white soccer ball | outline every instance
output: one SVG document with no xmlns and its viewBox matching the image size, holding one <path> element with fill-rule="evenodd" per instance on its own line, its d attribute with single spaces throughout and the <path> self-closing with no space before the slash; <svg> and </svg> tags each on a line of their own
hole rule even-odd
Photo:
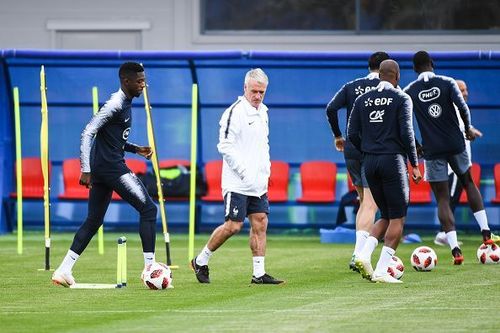
<svg viewBox="0 0 500 333">
<path fill-rule="evenodd" d="M 141 275 L 141 279 L 145 285 L 150 289 L 155 290 L 161 290 L 169 288 L 173 288 L 172 281 L 172 274 L 170 268 L 166 265 L 162 263 L 156 262 L 146 266 Z"/>
<path fill-rule="evenodd" d="M 500 247 L 494 243 L 490 245 L 482 244 L 480 245 L 477 251 L 477 257 L 480 263 L 485 264 L 496 264 L 500 263 Z"/>
<path fill-rule="evenodd" d="M 418 271 L 431 271 L 437 264 L 437 256 L 434 250 L 427 246 L 420 246 L 414 250 L 410 258 L 411 264 L 414 269 Z"/>
<path fill-rule="evenodd" d="M 400 280 L 404 273 L 404 265 L 402 261 L 399 257 L 395 256 L 393 256 L 389 265 L 387 272 L 393 277 Z"/>
</svg>

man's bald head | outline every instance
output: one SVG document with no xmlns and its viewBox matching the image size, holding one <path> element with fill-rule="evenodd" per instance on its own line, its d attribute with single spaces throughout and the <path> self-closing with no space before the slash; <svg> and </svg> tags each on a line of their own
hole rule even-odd
<svg viewBox="0 0 500 333">
<path fill-rule="evenodd" d="M 400 76 L 400 71 L 399 66 L 397 62 L 391 59 L 387 59 L 389 60 L 385 60 L 380 64 L 379 75 L 381 81 L 387 81 L 391 83 L 394 87 L 397 87 L 399 82 Z"/>
</svg>

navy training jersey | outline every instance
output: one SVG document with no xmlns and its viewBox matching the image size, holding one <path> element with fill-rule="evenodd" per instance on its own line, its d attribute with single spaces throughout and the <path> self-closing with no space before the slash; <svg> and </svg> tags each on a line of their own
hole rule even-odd
<svg viewBox="0 0 500 333">
<path fill-rule="evenodd" d="M 376 88 L 364 94 L 357 98 L 354 104 L 348 124 L 348 136 L 353 144 L 363 153 L 374 154 L 402 154 L 408 156 L 412 166 L 416 166 L 418 162 L 417 157 L 413 127 L 412 122 L 412 102 L 410 97 L 402 91 L 393 87 L 388 81 L 382 81 Z"/>
<path fill-rule="evenodd" d="M 110 98 L 99 111 L 98 113 L 94 115 L 83 131 L 81 137 L 81 154 L 80 159 L 82 172 L 91 172 L 95 174 L 107 176 L 111 175 L 118 177 L 129 172 L 124 160 L 124 151 L 135 152 L 136 146 L 127 142 L 132 122 L 131 111 L 131 99 L 127 98 L 124 92 L 120 90 L 112 94 Z"/>
<path fill-rule="evenodd" d="M 465 129 L 468 130 L 470 126 L 470 112 L 454 79 L 444 76 L 436 75 L 432 72 L 423 72 L 418 77 L 418 79 L 410 83 L 404 90 L 412 98 L 413 102 L 414 111 L 422 137 L 422 143 L 425 160 L 430 160 L 460 153 L 465 149 L 464 134 L 461 132 L 457 115 L 454 105 L 456 105 L 464 121 Z"/>
<path fill-rule="evenodd" d="M 338 116 L 338 111 L 342 108 L 346 107 L 346 132 L 347 130 L 347 120 L 349 119 L 354 101 L 362 94 L 375 88 L 380 82 L 378 73 L 371 73 L 364 77 L 356 79 L 345 84 L 334 96 L 328 104 L 326 109 L 327 117 L 333 133 L 337 137 L 343 136 L 339 127 Z M 346 141 L 344 147 L 344 155 L 346 159 L 352 159 L 361 160 L 362 156 L 360 152 L 354 147 L 346 135 Z"/>
</svg>

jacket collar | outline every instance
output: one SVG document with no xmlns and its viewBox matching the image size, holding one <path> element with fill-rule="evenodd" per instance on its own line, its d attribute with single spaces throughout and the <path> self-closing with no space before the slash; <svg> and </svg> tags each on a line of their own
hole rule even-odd
<svg viewBox="0 0 500 333">
<path fill-rule="evenodd" d="M 435 73 L 431 71 L 427 71 L 419 74 L 418 79 L 419 80 L 423 80 L 425 82 L 430 81 L 428 80 L 434 77 L 435 77 Z"/>
<path fill-rule="evenodd" d="M 385 89 L 390 89 L 390 88 L 394 89 L 394 87 L 390 82 L 386 81 L 382 81 L 377 85 L 376 90 L 380 92 Z"/>
<path fill-rule="evenodd" d="M 268 111 L 268 110 L 267 106 L 263 103 L 260 104 L 258 109 L 252 106 L 246 98 L 245 96 L 239 96 L 238 99 L 242 101 L 244 107 L 247 112 L 248 115 L 257 114 L 261 113 L 259 112 L 264 112 Z"/>
<path fill-rule="evenodd" d="M 376 79 L 380 78 L 379 77 L 379 73 L 377 72 L 370 72 L 366 77 L 366 78 L 371 80 Z"/>
</svg>

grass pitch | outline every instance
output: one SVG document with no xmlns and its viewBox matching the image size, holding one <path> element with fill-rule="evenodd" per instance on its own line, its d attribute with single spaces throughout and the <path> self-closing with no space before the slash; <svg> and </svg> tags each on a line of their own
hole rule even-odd
<svg viewBox="0 0 500 333">
<path fill-rule="evenodd" d="M 417 244 L 402 244 L 396 253 L 405 263 L 404 283 L 400 285 L 372 284 L 347 269 L 353 245 L 320 244 L 319 237 L 305 236 L 269 236 L 265 270 L 270 274 L 288 280 L 284 286 L 250 285 L 252 267 L 247 235 L 235 236 L 214 254 L 210 263 L 212 284 L 208 285 L 199 284 L 188 266 L 187 249 L 187 236 L 172 236 L 173 264 L 179 265 L 180 269 L 173 271 L 175 289 L 156 291 L 145 289 L 139 278 L 143 265 L 139 236 L 128 232 L 128 285 L 126 289 L 106 290 L 72 290 L 52 285 L 49 272 L 37 271 L 44 263 L 43 233 L 26 233 L 24 255 L 16 255 L 16 235 L 0 236 L 0 332 L 230 332 L 464 332 L 499 332 L 498 320 L 500 289 L 500 265 L 479 265 L 475 252 L 480 242 L 479 235 L 460 237 L 464 244 L 465 265 L 457 267 L 452 265 L 449 249 L 432 244 L 432 238 L 426 237 L 423 244 L 433 247 L 438 255 L 438 266 L 431 272 L 414 272 L 408 258 Z M 105 256 L 100 256 L 93 240 L 75 267 L 74 274 L 78 282 L 113 283 L 116 278 L 116 234 L 107 233 L 105 240 Z M 58 266 L 69 246 L 74 234 L 54 234 L 53 238 L 52 267 Z M 196 240 L 195 254 L 204 245 L 209 235 L 199 235 Z M 164 249 L 158 241 L 157 261 L 165 262 Z M 374 255 L 374 265 L 379 258 L 380 244 Z"/>
</svg>

